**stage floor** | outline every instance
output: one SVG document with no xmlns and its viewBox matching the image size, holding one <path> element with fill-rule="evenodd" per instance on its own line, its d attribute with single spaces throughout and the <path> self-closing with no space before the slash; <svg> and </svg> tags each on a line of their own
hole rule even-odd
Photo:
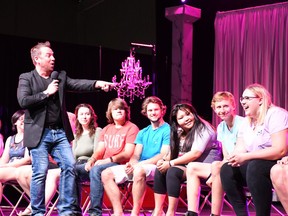
<svg viewBox="0 0 288 216">
<path fill-rule="evenodd" d="M 232 211 L 232 210 L 227 207 L 224 207 L 221 215 L 224 216 L 232 216 L 236 214 Z M 200 214 L 200 216 L 210 216 L 210 207 L 207 205 L 206 205 Z M 283 213 L 281 214 L 284 215 L 284 211 L 280 203 L 278 202 L 274 202 L 273 205 Z M 150 216 L 152 211 L 153 210 L 146 210 L 145 208 L 145 213 L 141 213 L 141 216 Z M 179 209 L 179 212 L 175 215 L 178 216 L 178 215 L 180 216 L 185 214 L 186 210 L 187 209 Z M 7 209 L 2 209 L 4 216 L 9 215 L 10 215 L 11 210 Z M 250 206 L 250 216 L 256 216 L 255 211 L 252 206 L 251 208 Z M 274 210 L 272 208 L 271 215 L 272 216 L 277 216 L 281 215 Z M 112 214 L 112 210 L 110 213 L 106 211 L 104 213 L 103 211 L 103 216 L 108 216 Z M 58 215 L 56 209 L 51 216 L 56 216 Z M 130 215 L 130 211 L 127 211 L 126 210 L 125 215 L 126 216 Z M 21 208 L 17 209 L 20 210 L 21 210 Z M 87 214 L 86 214 L 87 216 L 89 215 Z"/>
</svg>

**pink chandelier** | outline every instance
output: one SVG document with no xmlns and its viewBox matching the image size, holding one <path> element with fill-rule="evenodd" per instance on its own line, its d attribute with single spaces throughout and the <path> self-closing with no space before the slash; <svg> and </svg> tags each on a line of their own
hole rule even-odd
<svg viewBox="0 0 288 216">
<path fill-rule="evenodd" d="M 134 56 L 133 54 L 134 49 L 130 49 L 130 55 L 127 59 L 122 62 L 122 69 L 120 69 L 120 75 L 122 76 L 119 82 L 117 82 L 117 79 L 116 74 L 112 79 L 113 85 L 118 94 L 118 97 L 124 99 L 124 97 L 128 97 L 130 98 L 129 102 L 132 103 L 134 99 L 135 96 L 141 98 L 145 98 L 145 90 L 153 83 L 149 81 L 149 75 L 148 75 L 142 79 L 142 68 L 140 65 L 140 60 L 136 61 Z"/>
</svg>

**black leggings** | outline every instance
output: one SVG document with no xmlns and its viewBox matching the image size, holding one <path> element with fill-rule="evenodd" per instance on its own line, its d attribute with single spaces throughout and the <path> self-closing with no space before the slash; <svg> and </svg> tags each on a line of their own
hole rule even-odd
<svg viewBox="0 0 288 216">
<path fill-rule="evenodd" d="M 245 216 L 249 215 L 246 203 L 246 197 L 245 192 L 243 187 L 247 186 L 251 194 L 256 211 L 256 216 L 270 216 L 271 207 L 272 201 L 272 184 L 270 178 L 270 170 L 275 163 L 276 165 L 276 161 L 262 160 L 252 160 L 239 167 L 232 167 L 226 163 L 222 166 L 220 174 L 223 188 L 226 193 L 228 198 L 232 205 L 237 216 Z"/>
<path fill-rule="evenodd" d="M 181 183 L 185 182 L 183 177 L 184 171 L 181 169 L 176 167 L 172 167 L 168 169 L 166 173 L 163 174 L 158 171 L 160 170 L 156 169 L 156 170 L 154 178 L 154 192 L 160 194 L 166 194 L 167 191 L 168 195 L 169 196 L 179 198 L 180 194 Z"/>
</svg>

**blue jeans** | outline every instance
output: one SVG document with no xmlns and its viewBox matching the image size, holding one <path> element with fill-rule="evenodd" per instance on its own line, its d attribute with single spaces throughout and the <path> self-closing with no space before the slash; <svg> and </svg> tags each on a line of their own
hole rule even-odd
<svg viewBox="0 0 288 216">
<path fill-rule="evenodd" d="M 82 198 L 81 187 L 82 187 L 81 183 L 86 182 L 90 182 L 89 171 L 88 173 L 85 169 L 86 162 L 85 164 L 76 164 L 76 176 L 77 190 L 77 194 L 79 202 L 80 203 L 82 203 Z"/>
<path fill-rule="evenodd" d="M 73 213 L 78 214 L 82 214 L 81 209 L 79 205 L 78 198 L 76 193 L 75 174 L 75 160 L 72 151 L 71 146 L 67 139 L 66 135 L 63 129 L 52 130 L 45 128 L 42 138 L 38 146 L 30 150 L 31 155 L 32 159 L 32 166 L 31 195 L 31 203 L 33 214 L 34 215 L 40 216 L 44 215 L 46 210 L 45 205 L 45 184 L 49 161 L 48 154 L 50 153 L 53 158 L 57 163 L 61 169 L 59 188 L 59 201 L 57 206 L 58 208 L 59 215 L 68 215 Z"/>
<path fill-rule="evenodd" d="M 102 171 L 109 167 L 111 167 L 119 164 L 116 163 L 109 163 L 105 164 L 93 166 L 90 172 L 85 171 L 85 164 L 79 165 L 77 165 L 77 181 L 82 182 L 89 181 L 90 179 L 90 197 L 91 203 L 89 211 L 90 214 L 97 215 L 102 215 L 102 206 L 103 200 L 104 188 L 101 179 L 101 175 Z"/>
</svg>

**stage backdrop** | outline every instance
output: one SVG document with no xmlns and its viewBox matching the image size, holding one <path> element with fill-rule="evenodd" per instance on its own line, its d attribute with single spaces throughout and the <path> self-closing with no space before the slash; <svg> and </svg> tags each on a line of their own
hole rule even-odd
<svg viewBox="0 0 288 216">
<path fill-rule="evenodd" d="M 214 71 L 214 92 L 226 90 L 233 93 L 237 102 L 237 113 L 243 116 L 243 109 L 240 107 L 239 98 L 247 85 L 254 83 L 258 83 L 263 85 L 268 89 L 272 96 L 272 100 L 274 104 L 282 107 L 288 109 L 288 22 L 288 2 L 238 10 L 217 13 L 215 21 L 215 38 Z M 213 120 L 214 125 L 218 125 L 219 122 L 214 113 Z"/>
</svg>

